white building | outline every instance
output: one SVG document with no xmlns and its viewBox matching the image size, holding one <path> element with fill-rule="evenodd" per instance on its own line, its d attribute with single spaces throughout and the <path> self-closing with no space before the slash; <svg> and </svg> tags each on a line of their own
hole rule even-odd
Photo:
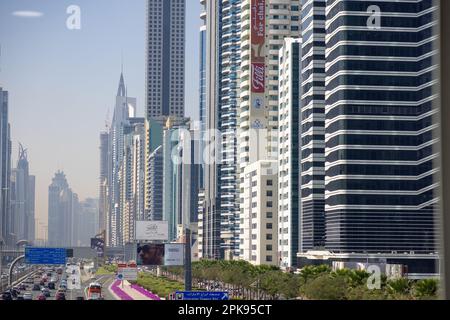
<svg viewBox="0 0 450 320">
<path fill-rule="evenodd" d="M 277 241 L 277 208 L 278 204 L 277 197 L 277 172 L 272 168 L 276 168 L 276 161 L 258 161 L 246 167 L 245 172 L 244 192 L 243 193 L 244 200 L 242 204 L 245 211 L 250 213 L 250 218 L 245 220 L 246 225 L 241 224 L 241 247 L 243 259 L 255 265 L 278 265 Z"/>
<path fill-rule="evenodd" d="M 240 167 L 240 229 L 241 233 L 240 242 L 240 258 L 251 261 L 245 240 L 251 236 L 251 213 L 245 203 L 245 179 L 248 166 L 258 161 L 274 161 L 273 165 L 277 168 L 278 152 L 278 118 L 279 52 L 285 38 L 292 37 L 298 38 L 300 34 L 300 0 L 246 0 L 242 2 L 241 39 L 240 112 L 240 125 L 238 154 Z M 277 217 L 277 207 L 273 213 Z M 276 195 L 279 190 L 275 189 Z"/>
<path fill-rule="evenodd" d="M 280 267 L 287 268 L 297 265 L 297 252 L 299 251 L 300 237 L 299 238 L 300 216 L 300 150 L 301 146 L 300 133 L 300 120 L 301 114 L 300 97 L 301 39 L 286 38 L 279 54 L 280 67 L 279 74 L 279 158 L 278 183 L 279 188 L 278 219 L 278 250 L 280 258 Z"/>
</svg>

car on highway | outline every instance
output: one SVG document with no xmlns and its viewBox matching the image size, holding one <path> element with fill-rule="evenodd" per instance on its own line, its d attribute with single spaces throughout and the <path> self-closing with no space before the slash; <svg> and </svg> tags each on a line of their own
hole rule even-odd
<svg viewBox="0 0 450 320">
<path fill-rule="evenodd" d="M 3 292 L 1 296 L 2 300 L 7 301 L 13 300 L 13 297 L 10 291 L 7 291 Z"/>
<path fill-rule="evenodd" d="M 41 290 L 41 286 L 38 284 L 34 284 L 32 290 L 35 291 L 40 291 Z"/>
<path fill-rule="evenodd" d="M 62 285 L 58 288 L 58 292 L 63 292 L 64 294 L 67 290 L 67 287 Z"/>
<path fill-rule="evenodd" d="M 48 284 L 48 289 L 53 290 L 57 289 L 56 288 L 55 282 L 51 282 L 49 283 Z"/>
<path fill-rule="evenodd" d="M 18 289 L 22 291 L 26 291 L 28 288 L 28 286 L 24 283 L 23 283 L 19 285 L 18 288 Z"/>
<path fill-rule="evenodd" d="M 66 300 L 65 293 L 63 292 L 58 291 L 55 296 L 55 300 Z"/>
<path fill-rule="evenodd" d="M 23 296 L 24 300 L 31 300 L 33 299 L 33 295 L 31 293 L 27 292 L 28 293 L 24 293 Z"/>
<path fill-rule="evenodd" d="M 75 299 L 79 301 L 83 301 L 86 299 L 82 296 L 79 296 Z"/>
<path fill-rule="evenodd" d="M 43 301 L 48 299 L 47 298 L 44 294 L 43 294 L 42 293 L 38 295 L 37 300 Z"/>
<path fill-rule="evenodd" d="M 50 297 L 51 295 L 50 290 L 48 288 L 44 288 L 41 290 L 42 294 L 44 294 L 46 297 Z"/>
</svg>

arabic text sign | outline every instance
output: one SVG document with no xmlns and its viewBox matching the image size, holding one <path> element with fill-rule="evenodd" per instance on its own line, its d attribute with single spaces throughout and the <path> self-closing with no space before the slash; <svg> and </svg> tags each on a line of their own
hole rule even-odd
<svg viewBox="0 0 450 320">
<path fill-rule="evenodd" d="M 40 248 L 26 247 L 25 250 L 25 260 L 27 264 L 38 265 L 61 265 L 66 263 L 67 251 L 65 248 Z"/>
</svg>

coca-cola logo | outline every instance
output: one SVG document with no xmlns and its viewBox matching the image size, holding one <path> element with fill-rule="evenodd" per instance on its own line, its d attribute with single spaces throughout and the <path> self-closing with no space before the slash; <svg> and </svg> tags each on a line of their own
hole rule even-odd
<svg viewBox="0 0 450 320">
<path fill-rule="evenodd" d="M 255 92 L 259 93 L 264 92 L 265 82 L 265 68 L 264 64 L 253 64 L 252 67 L 252 91 Z"/>
</svg>

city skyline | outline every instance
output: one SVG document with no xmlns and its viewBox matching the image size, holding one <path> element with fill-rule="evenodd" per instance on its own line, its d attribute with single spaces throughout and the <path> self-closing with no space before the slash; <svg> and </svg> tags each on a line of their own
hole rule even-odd
<svg viewBox="0 0 450 320">
<path fill-rule="evenodd" d="M 117 78 L 123 65 L 129 95 L 137 97 L 137 113 L 144 116 L 145 100 L 145 0 L 127 2 L 127 10 L 123 10 L 124 0 L 88 2 L 84 0 L 75 2 L 81 8 L 81 30 L 70 30 L 66 29 L 67 7 L 72 4 L 68 0 L 56 3 L 46 0 L 38 1 L 20 0 L 0 3 L 0 84 L 9 94 L 9 100 L 12 146 L 12 163 L 16 163 L 19 141 L 27 146 L 30 160 L 30 169 L 36 176 L 36 218 L 46 222 L 48 207 L 46 193 L 53 174 L 56 170 L 64 170 L 73 187 L 78 191 L 81 199 L 98 197 L 98 166 L 90 165 L 99 161 L 98 142 L 90 137 L 98 135 L 98 131 L 104 128 L 107 115 L 112 119 L 114 102 L 113 94 L 117 88 Z M 198 92 L 198 36 L 200 4 L 195 1 L 187 1 L 187 15 L 186 52 L 192 62 L 186 66 L 186 76 L 195 80 L 186 82 L 186 114 L 197 119 Z M 43 227 L 38 225 L 36 238 L 43 238 L 45 231 Z M 36 119 L 42 123 L 46 122 L 46 126 L 34 126 Z M 37 12 L 42 14 L 23 14 L 22 11 Z M 49 34 L 49 38 L 43 38 L 42 34 Z M 108 50 L 108 55 L 102 54 L 103 50 Z M 74 118 L 68 123 L 63 119 Z M 84 144 L 76 143 L 82 139 Z M 87 155 L 80 158 L 79 153 Z M 89 87 L 96 87 L 95 92 Z"/>
</svg>

